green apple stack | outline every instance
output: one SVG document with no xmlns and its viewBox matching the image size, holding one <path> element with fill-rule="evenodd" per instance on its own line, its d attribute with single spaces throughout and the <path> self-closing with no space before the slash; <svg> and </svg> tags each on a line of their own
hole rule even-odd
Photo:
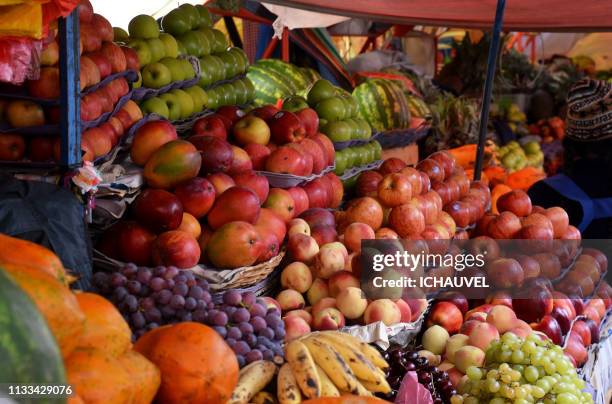
<svg viewBox="0 0 612 404">
<path fill-rule="evenodd" d="M 359 117 L 359 109 L 356 99 L 349 93 L 342 89 L 335 86 L 326 80 L 322 79 L 315 82 L 308 93 L 307 98 L 308 104 L 317 111 L 320 121 L 320 131 L 325 134 L 335 143 L 356 140 L 365 140 L 371 138 L 371 128 L 367 121 Z"/>
<path fill-rule="evenodd" d="M 340 176 L 353 167 L 358 167 L 366 165 L 381 159 L 382 147 L 376 140 L 374 140 L 365 144 L 351 147 L 336 151 L 335 156 L 335 173 Z"/>
<path fill-rule="evenodd" d="M 517 141 L 512 141 L 507 144 L 499 148 L 497 154 L 499 159 L 504 167 L 511 172 L 522 169 L 528 166 L 530 167 L 541 168 L 544 162 L 544 155 L 538 142 L 534 141 L 530 141 L 522 146 Z"/>
</svg>

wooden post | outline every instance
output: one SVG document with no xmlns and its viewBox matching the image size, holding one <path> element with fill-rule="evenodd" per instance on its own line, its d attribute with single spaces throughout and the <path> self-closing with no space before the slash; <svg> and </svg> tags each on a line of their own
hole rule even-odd
<svg viewBox="0 0 612 404">
<path fill-rule="evenodd" d="M 289 50 L 289 31 L 287 27 L 284 27 L 282 35 L 282 60 L 285 62 L 289 62 L 290 57 Z"/>
</svg>

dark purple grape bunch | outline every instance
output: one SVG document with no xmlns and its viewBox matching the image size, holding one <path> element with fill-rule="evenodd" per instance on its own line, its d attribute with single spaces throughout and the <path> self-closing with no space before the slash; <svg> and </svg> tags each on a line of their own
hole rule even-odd
<svg viewBox="0 0 612 404">
<path fill-rule="evenodd" d="M 186 321 L 196 321 L 200 313 L 214 307 L 209 289 L 208 281 L 196 278 L 191 271 L 180 270 L 175 267 L 165 267 L 161 266 L 154 268 L 138 267 L 133 264 L 126 264 L 122 269 L 113 273 L 99 272 L 95 273 L 93 282 L 97 292 L 108 298 L 119 310 L 130 326 L 136 339 L 147 331 L 163 325 Z"/>
<path fill-rule="evenodd" d="M 223 295 L 222 303 L 209 311 L 203 322 L 211 326 L 221 335 L 236 354 L 240 367 L 252 362 L 263 359 L 272 360 L 278 356 L 283 356 L 282 343 L 285 336 L 284 322 L 281 317 L 281 313 L 275 308 L 268 309 L 264 301 L 257 298 L 255 294 L 251 292 L 241 293 L 235 290 L 228 290 Z"/>
<path fill-rule="evenodd" d="M 406 348 L 394 347 L 382 355 L 389 364 L 385 374 L 388 381 L 392 389 L 392 393 L 380 397 L 390 401 L 394 401 L 396 397 L 402 381 L 406 373 L 410 371 L 416 371 L 419 383 L 428 389 L 432 396 L 434 404 L 441 404 L 450 403 L 450 399 L 456 392 L 449 378 L 448 373 L 430 365 L 427 358 L 419 356 L 417 352 Z"/>
</svg>

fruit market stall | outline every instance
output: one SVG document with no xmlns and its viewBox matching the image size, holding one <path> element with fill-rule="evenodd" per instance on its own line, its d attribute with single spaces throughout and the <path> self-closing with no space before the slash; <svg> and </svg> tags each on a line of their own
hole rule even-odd
<svg viewBox="0 0 612 404">
<path fill-rule="evenodd" d="M 166 9 L 158 20 L 146 14 L 131 15 L 124 31 L 96 12 L 88 0 L 81 0 L 66 22 L 80 28 L 73 69 L 73 104 L 65 102 L 66 41 L 61 29 L 43 42 L 40 74 L 6 90 L 7 129 L 0 136 L 16 136 L 11 173 L 44 161 L 45 169 L 88 188 L 93 266 L 92 274 L 64 262 L 49 248 L 0 233 L 0 332 L 7 336 L 0 350 L 0 396 L 15 395 L 3 383 L 36 383 L 67 387 L 54 402 L 112 403 L 411 403 L 452 403 L 509 402 L 602 403 L 612 380 L 609 373 L 612 290 L 607 264 L 612 257 L 611 240 L 584 240 L 563 207 L 537 207 L 525 191 L 542 176 L 543 153 L 538 142 L 482 143 L 478 155 L 477 136 L 468 141 L 478 120 L 474 100 L 437 93 L 433 83 L 400 70 L 363 74 L 351 89 L 340 87 L 314 69 L 267 57 L 250 63 L 245 51 L 228 40 L 205 5 L 186 3 Z M 61 148 L 75 140 L 81 152 L 71 171 L 58 168 Z M 426 145 L 410 162 L 384 153 L 420 141 Z M 514 106 L 501 103 L 492 115 L 524 126 L 524 118 Z M 562 122 L 551 118 L 536 125 L 543 138 L 562 136 Z M 524 15 L 509 7 L 509 27 L 530 27 Z M 390 259 L 410 256 L 428 260 L 410 266 Z M 576 14 L 577 28 L 585 22 Z"/>
</svg>

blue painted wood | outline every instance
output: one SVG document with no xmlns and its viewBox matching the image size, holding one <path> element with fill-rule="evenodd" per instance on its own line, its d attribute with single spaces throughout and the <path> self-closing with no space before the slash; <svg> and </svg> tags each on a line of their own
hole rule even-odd
<svg viewBox="0 0 612 404">
<path fill-rule="evenodd" d="M 70 168 L 79 165 L 81 161 L 80 140 L 81 136 L 80 117 L 80 101 L 79 62 L 80 58 L 79 27 L 78 9 L 75 9 L 68 17 L 59 19 L 59 24 L 60 56 L 59 60 L 61 93 L 60 100 L 61 115 L 60 120 L 61 154 L 61 163 L 63 167 Z"/>
<path fill-rule="evenodd" d="M 479 136 L 477 149 L 476 162 L 474 172 L 474 180 L 480 180 L 483 164 L 486 136 L 488 125 L 489 111 L 495 71 L 500 48 L 500 39 L 504 13 L 505 9 L 505 0 L 497 0 L 497 6 L 491 41 L 488 56 L 487 73 L 484 86 L 480 118 Z"/>
</svg>

